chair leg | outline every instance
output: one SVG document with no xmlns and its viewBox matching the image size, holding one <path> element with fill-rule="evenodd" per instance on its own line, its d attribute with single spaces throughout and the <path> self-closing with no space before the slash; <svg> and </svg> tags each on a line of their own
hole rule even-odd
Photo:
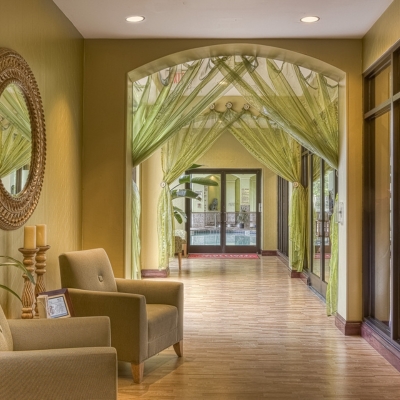
<svg viewBox="0 0 400 400">
<path fill-rule="evenodd" d="M 182 253 L 180 252 L 178 252 L 178 258 L 179 270 L 181 270 L 182 260 Z"/>
<path fill-rule="evenodd" d="M 174 350 L 178 357 L 182 357 L 183 355 L 183 340 L 181 340 L 173 345 Z"/>
<path fill-rule="evenodd" d="M 143 362 L 139 364 L 135 364 L 131 363 L 131 367 L 133 378 L 134 383 L 141 383 L 143 379 L 144 367 L 144 362 Z"/>
</svg>

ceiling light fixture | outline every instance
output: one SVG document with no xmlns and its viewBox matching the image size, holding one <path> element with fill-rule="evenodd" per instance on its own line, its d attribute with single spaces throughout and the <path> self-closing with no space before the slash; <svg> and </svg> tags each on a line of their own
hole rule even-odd
<svg viewBox="0 0 400 400">
<path fill-rule="evenodd" d="M 320 20 L 320 18 L 316 16 L 309 16 L 301 18 L 301 22 L 307 23 L 311 23 L 316 22 Z"/>
<path fill-rule="evenodd" d="M 145 18 L 146 17 L 140 16 L 131 16 L 126 18 L 126 21 L 131 22 L 142 22 Z"/>
</svg>

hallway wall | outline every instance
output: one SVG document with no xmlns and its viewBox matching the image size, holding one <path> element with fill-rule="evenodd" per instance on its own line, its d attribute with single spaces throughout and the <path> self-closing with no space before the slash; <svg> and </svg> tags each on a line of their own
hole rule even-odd
<svg viewBox="0 0 400 400">
<path fill-rule="evenodd" d="M 48 224 L 48 242 L 51 248 L 47 253 L 47 271 L 45 278 L 48 290 L 60 287 L 58 256 L 62 252 L 81 249 L 81 163 L 83 68 L 83 39 L 71 23 L 51 0 L 1 0 L 0 27 L 0 46 L 9 48 L 21 54 L 30 66 L 37 81 L 42 98 L 45 118 L 47 141 L 46 167 L 44 179 L 44 184 L 38 206 L 26 225 Z M 13 231 L 0 231 L 0 254 L 12 256 L 22 261 L 22 256 L 17 249 L 23 246 L 23 227 Z M 0 268 L 0 282 L 9 284 L 17 293 L 21 293 L 23 280 L 20 271 L 15 268 L 11 269 Z M 4 309 L 8 309 L 10 317 L 20 316 L 21 303 L 13 297 L 7 295 L 4 290 L 0 290 L 0 302 Z"/>
</svg>

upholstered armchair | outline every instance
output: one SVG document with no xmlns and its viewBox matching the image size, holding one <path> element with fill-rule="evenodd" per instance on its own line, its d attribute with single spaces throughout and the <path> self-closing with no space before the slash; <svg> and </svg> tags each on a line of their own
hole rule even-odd
<svg viewBox="0 0 400 400">
<path fill-rule="evenodd" d="M 183 347 L 183 284 L 178 282 L 169 282 L 132 280 L 115 278 L 109 259 L 104 249 L 94 249 L 65 253 L 59 256 L 62 287 L 68 288 L 76 316 L 104 315 L 109 316 L 111 323 L 111 345 L 116 348 L 119 360 L 131 363 L 134 383 L 139 383 L 143 380 L 144 361 L 172 345 L 177 355 L 182 357 Z"/>
<path fill-rule="evenodd" d="M 59 319 L 7 320 L 0 306 L 0 399 L 15 400 L 51 400 L 76 399 L 117 400 L 117 359 L 116 350 L 110 346 L 110 325 L 109 318 L 105 317 L 71 318 Z"/>
</svg>

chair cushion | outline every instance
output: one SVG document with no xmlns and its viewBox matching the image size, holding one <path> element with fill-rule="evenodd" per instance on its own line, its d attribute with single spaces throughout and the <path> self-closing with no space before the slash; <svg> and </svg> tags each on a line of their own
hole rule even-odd
<svg viewBox="0 0 400 400">
<path fill-rule="evenodd" d="M 0 351 L 12 351 L 13 349 L 13 342 L 11 333 L 8 322 L 2 309 L 0 305 Z"/>
<path fill-rule="evenodd" d="M 177 342 L 178 322 L 178 309 L 174 306 L 162 304 L 147 304 L 146 306 L 148 323 L 148 347 L 149 357 L 161 351 Z"/>
<path fill-rule="evenodd" d="M 104 249 L 98 249 L 84 250 L 65 253 L 59 256 L 61 281 L 62 287 L 96 291 L 117 292 L 117 289 L 113 272 L 109 259 Z"/>
</svg>

